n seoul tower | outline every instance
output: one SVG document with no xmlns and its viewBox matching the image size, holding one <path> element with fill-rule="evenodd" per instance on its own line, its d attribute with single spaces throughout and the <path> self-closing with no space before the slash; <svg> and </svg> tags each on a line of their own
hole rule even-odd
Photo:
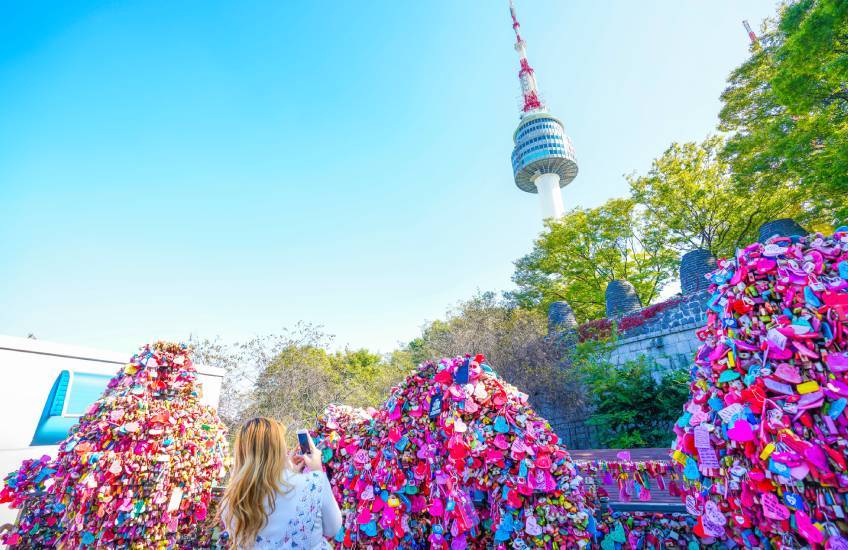
<svg viewBox="0 0 848 550">
<path fill-rule="evenodd" d="M 522 191 L 539 194 L 543 219 L 563 217 L 564 210 L 560 188 L 566 186 L 576 177 L 578 170 L 573 147 L 561 121 L 549 114 L 546 107 L 539 97 L 534 72 L 526 56 L 526 44 L 520 34 L 520 27 L 513 2 L 510 0 L 510 9 L 516 40 L 515 47 L 520 59 L 519 76 L 523 98 L 523 105 L 519 124 L 513 136 L 514 142 L 512 161 L 515 183 Z"/>
</svg>

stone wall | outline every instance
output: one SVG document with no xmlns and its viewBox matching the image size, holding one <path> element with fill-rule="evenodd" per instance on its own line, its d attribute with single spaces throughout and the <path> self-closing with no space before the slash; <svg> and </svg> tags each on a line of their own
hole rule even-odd
<svg viewBox="0 0 848 550">
<path fill-rule="evenodd" d="M 623 280 L 611 281 L 606 291 L 608 319 L 595 320 L 578 327 L 570 306 L 564 302 L 553 303 L 549 311 L 549 333 L 564 342 L 565 349 L 580 337 L 595 333 L 583 329 L 603 327 L 609 332 L 611 324 L 628 328 L 619 333 L 609 360 L 617 366 L 645 355 L 665 369 L 679 368 L 688 369 L 693 365 L 694 355 L 701 343 L 695 333 L 706 324 L 707 303 L 710 298 L 709 282 L 705 276 L 716 268 L 716 260 L 707 250 L 695 249 L 682 255 L 679 272 L 682 293 L 665 303 L 642 308 L 631 284 Z M 546 411 L 554 428 L 569 448 L 580 449 L 591 448 L 597 444 L 597 429 L 584 423 L 591 411 L 573 411 L 567 419 L 555 410 Z M 777 235 L 806 234 L 806 230 L 790 219 L 770 221 L 759 228 L 760 243 Z"/>
<path fill-rule="evenodd" d="M 655 316 L 642 324 L 619 335 L 615 348 L 610 357 L 613 364 L 621 364 L 627 361 L 636 359 L 641 355 L 650 356 L 658 364 L 668 368 L 688 368 L 691 364 L 692 358 L 700 344 L 695 332 L 704 326 L 706 319 L 706 304 L 710 295 L 708 291 L 701 291 L 691 295 L 675 298 L 681 300 L 677 304 L 660 312 Z"/>
</svg>

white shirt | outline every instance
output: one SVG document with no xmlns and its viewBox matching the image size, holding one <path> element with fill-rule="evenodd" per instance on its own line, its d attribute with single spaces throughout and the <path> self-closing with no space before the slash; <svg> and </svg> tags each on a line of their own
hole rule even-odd
<svg viewBox="0 0 848 550">
<path fill-rule="evenodd" d="M 298 473 L 286 471 L 283 478 L 292 488 L 284 494 L 277 492 L 274 511 L 269 514 L 267 524 L 258 534 L 253 550 L 300 549 L 309 550 L 331 548 L 325 537 L 334 537 L 342 526 L 341 513 L 333 495 L 329 482 L 324 472 L 312 472 Z"/>
</svg>

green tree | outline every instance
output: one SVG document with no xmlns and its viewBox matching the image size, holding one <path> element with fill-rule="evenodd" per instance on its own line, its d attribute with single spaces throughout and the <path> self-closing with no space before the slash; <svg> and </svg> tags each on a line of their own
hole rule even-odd
<svg viewBox="0 0 848 550">
<path fill-rule="evenodd" d="M 848 186 L 848 4 L 843 0 L 799 0 L 783 6 L 776 21 L 768 21 L 760 38 L 761 48 L 754 48 L 752 56 L 732 73 L 722 97 L 724 105 L 720 115 L 720 128 L 731 133 L 724 153 L 744 190 L 755 194 L 786 188 L 797 190 L 803 197 L 803 205 L 813 218 L 805 223 L 815 222 L 822 215 L 831 221 L 848 216 L 848 203 L 844 199 Z"/>
<path fill-rule="evenodd" d="M 195 353 L 204 363 L 223 367 L 227 372 L 222 390 L 220 409 L 225 420 L 231 427 L 237 426 L 246 419 L 256 415 L 272 416 L 285 422 L 290 429 L 313 426 L 316 416 L 330 403 L 341 403 L 361 407 L 376 406 L 385 399 L 391 386 L 399 381 L 410 372 L 413 366 L 410 352 L 397 351 L 385 357 L 365 349 L 330 351 L 333 339 L 318 327 L 307 324 L 298 324 L 295 328 L 276 335 L 261 336 L 247 342 L 230 346 L 214 341 L 194 340 Z"/>
<path fill-rule="evenodd" d="M 537 310 L 519 308 L 498 298 L 493 292 L 478 294 L 449 311 L 445 319 L 432 322 L 424 327 L 420 336 L 408 344 L 407 349 L 415 363 L 468 354 L 482 354 L 501 377 L 529 395 L 530 403 L 555 426 L 560 420 L 564 421 L 583 409 L 583 393 L 572 370 L 565 367 L 562 360 L 563 350 L 560 342 L 548 337 L 546 316 Z"/>
<path fill-rule="evenodd" d="M 647 305 L 657 298 L 664 286 L 675 276 L 678 256 L 661 227 L 651 224 L 646 212 L 630 199 L 612 199 L 597 208 L 572 210 L 559 220 L 548 220 L 546 229 L 536 241 L 532 252 L 517 261 L 513 279 L 519 290 L 510 294 L 510 298 L 523 307 L 536 307 L 544 311 L 551 302 L 561 300 L 568 301 L 579 321 L 603 317 L 605 313 L 605 287 L 611 280 L 626 279 L 633 284 L 643 304 Z"/>
<path fill-rule="evenodd" d="M 655 159 L 649 172 L 644 176 L 630 175 L 628 179 L 634 200 L 646 208 L 650 224 L 662 228 L 669 246 L 683 252 L 697 248 L 709 249 L 716 257 L 732 256 L 735 249 L 756 240 L 759 226 L 768 221 L 782 217 L 804 217 L 802 198 L 797 189 L 789 185 L 767 190 L 758 189 L 753 193 L 742 192 L 728 162 L 719 157 L 725 143 L 721 137 L 713 136 L 700 143 L 673 143 L 659 158 Z"/>
<path fill-rule="evenodd" d="M 664 370 L 648 357 L 644 356 L 617 366 L 609 362 L 610 342 L 589 341 L 577 345 L 570 355 L 570 360 L 591 395 L 590 407 L 592 411 L 586 423 L 599 427 L 599 443 L 606 448 L 668 447 L 672 436 L 671 428 L 689 394 L 689 374 L 680 369 Z"/>
</svg>

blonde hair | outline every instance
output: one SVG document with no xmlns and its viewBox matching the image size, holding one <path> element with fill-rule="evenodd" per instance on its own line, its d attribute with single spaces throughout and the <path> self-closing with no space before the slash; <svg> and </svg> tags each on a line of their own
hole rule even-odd
<svg viewBox="0 0 848 550">
<path fill-rule="evenodd" d="M 290 467 L 285 439 L 286 429 L 282 424 L 271 418 L 259 417 L 247 421 L 237 432 L 234 447 L 234 462 L 229 482 L 222 498 L 220 514 L 227 528 L 234 548 L 251 548 L 260 530 L 267 524 L 268 516 L 275 508 L 275 499 L 278 492 L 286 493 L 292 486 L 285 482 L 283 472 Z"/>
</svg>

